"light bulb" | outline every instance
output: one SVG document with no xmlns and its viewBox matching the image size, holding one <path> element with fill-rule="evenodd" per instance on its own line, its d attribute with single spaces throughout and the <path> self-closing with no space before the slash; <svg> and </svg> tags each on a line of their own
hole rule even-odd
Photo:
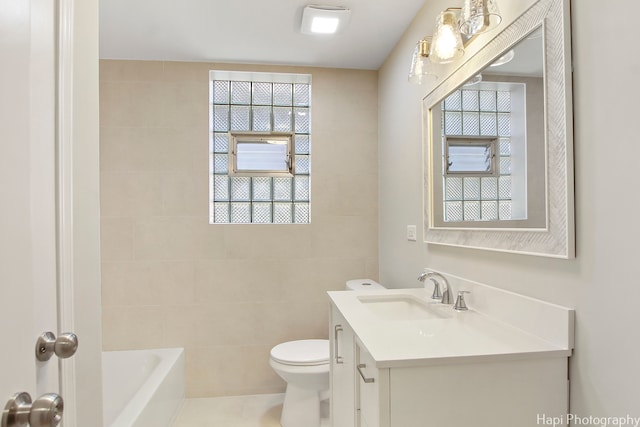
<svg viewBox="0 0 640 427">
<path fill-rule="evenodd" d="M 455 12 L 446 10 L 441 13 L 437 20 L 436 32 L 434 33 L 430 53 L 431 61 L 437 63 L 449 63 L 460 57 L 464 54 L 464 49 L 462 39 L 458 27 Z"/>
</svg>

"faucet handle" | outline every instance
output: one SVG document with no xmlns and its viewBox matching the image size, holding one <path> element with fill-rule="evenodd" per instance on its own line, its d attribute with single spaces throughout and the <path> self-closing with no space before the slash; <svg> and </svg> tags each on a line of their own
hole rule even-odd
<svg viewBox="0 0 640 427">
<path fill-rule="evenodd" d="M 459 291 L 458 294 L 455 304 L 453 308 L 457 311 L 464 311 L 468 310 L 468 308 L 465 302 L 464 298 L 464 294 L 468 293 L 472 293 L 469 291 Z"/>
</svg>

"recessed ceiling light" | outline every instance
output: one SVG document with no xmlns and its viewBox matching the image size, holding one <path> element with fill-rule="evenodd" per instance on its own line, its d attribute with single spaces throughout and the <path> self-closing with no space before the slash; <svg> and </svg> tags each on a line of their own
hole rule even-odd
<svg viewBox="0 0 640 427">
<path fill-rule="evenodd" d="M 303 10 L 301 29 L 302 34 L 333 34 L 338 33 L 344 29 L 350 17 L 350 9 L 344 7 L 334 6 L 307 5 Z"/>
</svg>

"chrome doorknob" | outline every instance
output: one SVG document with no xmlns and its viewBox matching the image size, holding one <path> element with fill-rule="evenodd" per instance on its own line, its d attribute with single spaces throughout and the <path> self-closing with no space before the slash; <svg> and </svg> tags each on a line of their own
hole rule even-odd
<svg viewBox="0 0 640 427">
<path fill-rule="evenodd" d="M 78 344 L 78 339 L 76 335 L 72 333 L 63 333 L 56 339 L 55 335 L 51 332 L 45 332 L 38 338 L 35 351 L 36 353 L 36 358 L 40 361 L 48 361 L 55 353 L 60 359 L 68 358 L 74 355 L 77 350 Z"/>
<path fill-rule="evenodd" d="M 62 417 L 64 407 L 62 398 L 58 395 L 54 393 L 45 394 L 32 403 L 30 395 L 25 392 L 15 394 L 7 403 L 2 415 L 1 427 L 55 427 L 59 425 Z"/>
<path fill-rule="evenodd" d="M 30 427 L 57 427 L 61 420 L 64 407 L 63 399 L 57 394 L 51 392 L 40 397 L 32 404 L 29 417 L 29 421 Z"/>
</svg>

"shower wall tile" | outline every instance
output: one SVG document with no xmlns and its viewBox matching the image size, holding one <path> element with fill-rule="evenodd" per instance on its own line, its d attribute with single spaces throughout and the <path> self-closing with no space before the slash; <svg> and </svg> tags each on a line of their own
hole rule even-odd
<svg viewBox="0 0 640 427">
<path fill-rule="evenodd" d="M 282 392 L 282 382 L 268 365 L 270 346 L 246 346 L 216 346 L 186 350 L 186 364 L 194 369 L 199 375 L 187 376 L 187 397 L 237 395 Z"/>
<path fill-rule="evenodd" d="M 126 262 L 102 262 L 102 300 L 104 306 L 167 306 L 175 304 L 195 304 L 196 300 L 195 287 L 195 264 L 190 261 L 173 261 L 169 262 L 161 261 L 130 261 Z"/>
<path fill-rule="evenodd" d="M 314 196 L 313 206 L 314 212 L 321 216 L 337 216 L 341 215 L 348 216 L 366 217 L 377 211 L 378 198 L 377 193 L 377 186 L 371 185 L 371 181 L 377 180 L 377 173 L 353 173 L 348 167 L 343 171 L 321 177 L 312 180 L 312 188 Z"/>
<path fill-rule="evenodd" d="M 101 175 L 103 348 L 107 350 L 134 349 L 161 347 L 185 347 L 188 397 L 201 397 L 282 392 L 285 385 L 269 366 L 269 349 L 287 340 L 328 337 L 328 291 L 342 289 L 348 278 L 378 278 L 377 251 L 377 72 L 369 71 L 204 63 L 102 60 L 100 65 L 101 95 L 100 163 Z M 208 73 L 209 69 L 312 74 L 311 225 L 212 225 L 208 223 L 209 172 Z"/>
<path fill-rule="evenodd" d="M 225 254 L 228 259 L 272 259 L 277 258 L 281 259 L 304 258 L 311 256 L 311 230 L 313 226 L 284 224 L 280 225 L 269 224 L 261 225 L 254 224 L 250 226 L 229 225 L 224 228 L 225 236 Z M 260 242 L 267 242 L 266 246 Z"/>
<path fill-rule="evenodd" d="M 122 82 L 131 81 L 140 81 L 144 82 L 157 81 L 163 81 L 165 63 L 158 61 L 101 61 L 100 66 L 100 71 L 102 75 L 109 76 L 108 79 L 101 79 L 101 81 L 110 80 Z"/>
<path fill-rule="evenodd" d="M 201 302 L 216 303 L 258 301 L 281 301 L 283 288 L 282 277 L 283 265 L 267 260 L 255 259 L 222 259 L 224 260 L 201 261 L 197 262 L 195 282 L 196 298 Z"/>
<path fill-rule="evenodd" d="M 103 307 L 103 347 L 110 350 L 142 349 L 157 348 L 163 347 L 164 321 L 164 309 L 160 306 L 149 306 Z"/>
<path fill-rule="evenodd" d="M 357 174 L 372 174 L 377 175 L 378 150 L 377 149 L 377 130 L 356 130 L 348 129 L 341 131 L 329 127 L 325 129 L 318 129 L 314 128 L 313 135 L 314 142 L 335 139 L 342 142 L 347 141 L 349 142 L 340 144 L 340 156 L 331 150 L 314 150 L 316 146 L 312 144 L 313 155 L 312 158 L 312 169 L 316 166 L 331 163 L 335 172 Z"/>
<path fill-rule="evenodd" d="M 101 217 L 101 261 L 120 261 L 133 259 L 133 219 L 129 217 Z"/>
<path fill-rule="evenodd" d="M 101 209 L 103 217 L 121 217 L 125 218 L 138 217 L 146 217 L 154 215 L 162 209 L 163 196 L 162 175 L 151 172 L 102 172 L 100 179 Z"/>
<path fill-rule="evenodd" d="M 311 235 L 312 252 L 317 258 L 327 257 L 364 258 L 377 257 L 377 217 L 353 216 L 328 216 L 319 217 L 313 227 Z"/>
<path fill-rule="evenodd" d="M 100 120 L 101 126 L 124 126 L 137 127 L 162 126 L 161 118 L 165 92 L 163 82 L 130 81 L 112 82 L 100 81 Z"/>
<path fill-rule="evenodd" d="M 148 218 L 138 219 L 133 223 L 133 248 L 135 260 L 182 260 L 208 258 L 222 258 L 224 255 L 223 234 L 221 230 L 209 225 L 206 216 L 199 217 L 181 216 L 153 216 Z"/>
<path fill-rule="evenodd" d="M 208 147 L 205 143 L 208 137 L 207 128 L 201 129 L 194 128 L 144 127 L 134 127 L 106 126 L 102 125 L 100 129 L 100 165 L 102 171 L 135 172 L 192 172 L 208 173 Z"/>
<path fill-rule="evenodd" d="M 193 216 L 201 218 L 208 216 L 208 199 L 203 196 L 208 194 L 208 180 L 206 175 L 203 176 L 191 173 L 168 173 L 163 175 L 161 179 L 162 197 L 162 207 L 160 211 L 163 216 Z"/>
<path fill-rule="evenodd" d="M 307 300 L 318 301 L 324 301 L 326 297 L 326 291 L 344 290 L 345 278 L 360 278 L 367 277 L 365 271 L 365 261 L 360 258 L 353 259 L 337 258 L 328 258 L 304 259 L 293 263 L 282 261 L 282 298 L 288 301 L 303 301 Z"/>
</svg>

